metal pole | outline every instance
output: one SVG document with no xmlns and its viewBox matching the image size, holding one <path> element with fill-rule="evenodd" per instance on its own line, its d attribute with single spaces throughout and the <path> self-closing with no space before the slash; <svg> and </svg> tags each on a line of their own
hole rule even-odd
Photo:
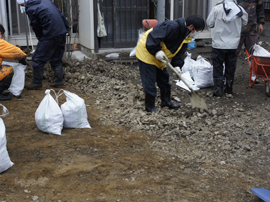
<svg viewBox="0 0 270 202">
<path fill-rule="evenodd" d="M 9 0 L 8 5 L 9 9 L 8 7 L 9 11 L 9 21 L 10 35 L 11 37 L 13 35 L 13 31 L 12 28 L 13 30 L 12 25 L 12 21 L 11 8 L 11 4 L 10 0 Z"/>
<path fill-rule="evenodd" d="M 158 23 L 161 23 L 165 21 L 165 0 L 158 0 L 157 15 L 157 19 Z"/>
<path fill-rule="evenodd" d="M 183 0 L 182 9 L 182 18 L 185 18 L 185 12 L 184 14 L 185 10 L 185 0 Z"/>
<path fill-rule="evenodd" d="M 7 40 L 9 34 L 8 25 L 8 17 L 6 9 L 6 1 L 0 1 L 1 17 L 0 21 L 3 26 L 4 26 L 5 30 L 5 40 Z"/>
<path fill-rule="evenodd" d="M 29 30 L 28 26 L 27 15 L 28 14 L 24 13 L 25 18 L 26 30 L 26 39 L 27 45 L 27 49 L 29 49 L 28 35 L 28 28 Z"/>
<path fill-rule="evenodd" d="M 170 14 L 170 20 L 173 20 L 174 18 L 174 0 L 171 0 Z"/>
</svg>

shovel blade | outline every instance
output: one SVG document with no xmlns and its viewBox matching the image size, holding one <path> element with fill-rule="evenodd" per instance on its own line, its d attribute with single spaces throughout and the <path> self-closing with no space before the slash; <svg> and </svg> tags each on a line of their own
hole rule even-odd
<svg viewBox="0 0 270 202">
<path fill-rule="evenodd" d="M 192 91 L 190 94 L 190 99 L 192 107 L 192 108 L 196 108 L 208 111 L 208 109 L 205 101 L 201 92 L 198 91 L 194 92 L 196 91 Z"/>
</svg>

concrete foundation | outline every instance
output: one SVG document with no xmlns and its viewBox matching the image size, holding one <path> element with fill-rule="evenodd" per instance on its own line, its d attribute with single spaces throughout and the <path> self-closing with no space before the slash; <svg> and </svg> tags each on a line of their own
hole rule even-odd
<svg viewBox="0 0 270 202">
<path fill-rule="evenodd" d="M 265 36 L 269 37 L 270 35 L 270 22 L 266 22 L 264 25 L 264 30 L 262 34 L 262 36 Z"/>
</svg>

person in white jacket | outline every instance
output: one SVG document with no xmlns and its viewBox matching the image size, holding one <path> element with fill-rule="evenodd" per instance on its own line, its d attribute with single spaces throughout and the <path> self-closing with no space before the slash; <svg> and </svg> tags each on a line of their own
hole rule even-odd
<svg viewBox="0 0 270 202">
<path fill-rule="evenodd" d="M 246 25 L 248 21 L 248 15 L 242 7 L 238 5 L 236 0 L 222 0 L 214 6 L 209 15 L 206 21 L 208 28 L 214 28 L 212 38 L 212 49 L 211 58 L 213 65 L 213 73 L 214 87 L 213 96 L 222 96 L 224 92 L 228 94 L 233 94 L 232 89 L 236 67 L 237 59 L 237 55 L 236 51 L 240 40 L 242 25 Z M 226 80 L 226 85 L 223 93 L 224 80 Z M 224 68 L 223 63 L 225 63 L 225 72 L 223 73 Z"/>
</svg>

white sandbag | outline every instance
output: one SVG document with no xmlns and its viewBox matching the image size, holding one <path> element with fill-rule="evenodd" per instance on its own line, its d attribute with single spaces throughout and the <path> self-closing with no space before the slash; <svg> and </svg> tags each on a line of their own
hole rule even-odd
<svg viewBox="0 0 270 202">
<path fill-rule="evenodd" d="M 144 33 L 142 28 L 141 27 L 138 31 L 138 34 L 137 45 L 141 37 L 145 32 Z M 135 55 L 137 44 L 132 50 L 129 55 L 131 57 L 135 57 Z"/>
<path fill-rule="evenodd" d="M 84 99 L 81 98 L 77 95 L 68 91 L 64 90 L 63 91 L 63 92 L 66 96 L 66 102 L 61 105 L 61 109 L 64 119 L 64 128 L 91 128 L 89 123 L 87 119 L 87 113 L 85 104 Z"/>
<path fill-rule="evenodd" d="M 19 96 L 23 90 L 24 89 L 25 79 L 25 70 L 27 66 L 19 63 L 9 62 L 4 61 L 3 60 L 2 65 L 7 65 L 12 66 L 14 70 L 14 74 L 12 80 L 12 81 L 8 90 L 10 92 L 15 96 Z"/>
<path fill-rule="evenodd" d="M 58 105 L 58 99 L 54 100 L 54 98 L 50 95 L 50 91 L 56 92 L 52 89 L 47 89 L 45 92 L 45 96 L 39 105 L 35 113 L 35 120 L 38 128 L 43 132 L 52 134 L 61 135 L 61 132 L 63 128 L 63 121 L 64 121 L 62 113 L 60 108 Z"/>
<path fill-rule="evenodd" d="M 187 52 L 187 55 L 184 61 L 184 64 L 182 68 L 182 73 L 184 73 L 188 71 L 192 79 L 194 77 L 193 72 L 195 60 L 194 61 L 191 57 L 192 54 Z"/>
<path fill-rule="evenodd" d="M 189 86 L 191 88 L 195 91 L 199 90 L 201 88 L 198 88 L 195 84 L 195 83 L 192 79 L 190 75 L 189 71 L 186 72 L 181 74 L 181 75 L 185 81 Z M 176 83 L 176 85 L 190 92 L 192 91 L 185 85 L 185 83 L 181 80 L 177 80 Z"/>
<path fill-rule="evenodd" d="M 206 60 L 206 59 L 199 55 L 197 58 L 197 59 L 194 64 L 194 69 L 193 74 L 194 72 L 194 77 L 195 85 L 199 88 L 205 88 L 209 87 L 214 86 L 213 77 L 213 67 L 210 63 L 210 62 Z"/>
<path fill-rule="evenodd" d="M 266 57 L 270 57 L 270 52 L 269 52 L 265 49 L 259 45 L 255 44 L 252 48 L 253 48 L 254 52 L 253 50 L 253 55 L 255 56 Z"/>
<path fill-rule="evenodd" d="M 0 173 L 1 173 L 5 171 L 14 165 L 14 164 L 10 159 L 7 149 L 6 144 L 7 144 L 6 135 L 6 130 L 5 125 L 1 117 L 0 120 Z M 4 106 L 0 104 L 3 108 L 3 112 L 0 116 L 4 116 L 8 114 L 8 110 Z"/>
</svg>

